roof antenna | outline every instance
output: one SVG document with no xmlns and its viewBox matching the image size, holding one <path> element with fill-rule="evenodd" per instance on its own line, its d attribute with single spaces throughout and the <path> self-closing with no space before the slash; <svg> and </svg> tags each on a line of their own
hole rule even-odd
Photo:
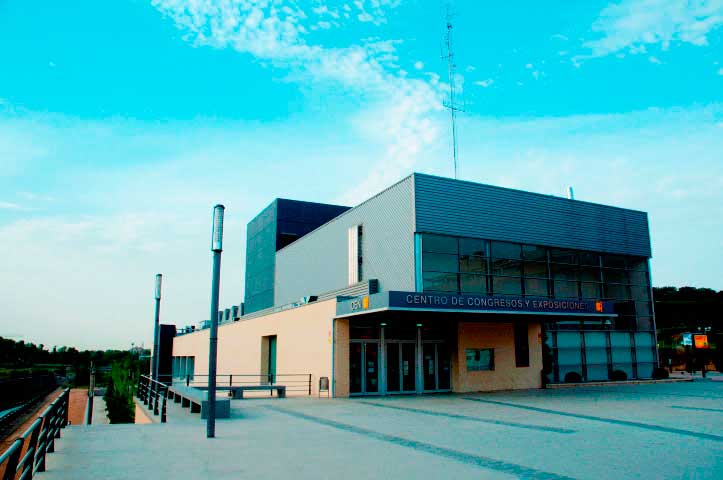
<svg viewBox="0 0 723 480">
<path fill-rule="evenodd" d="M 568 186 L 568 191 L 567 193 L 568 199 L 573 200 L 574 200 L 574 191 L 572 186 Z"/>
<path fill-rule="evenodd" d="M 452 140 L 453 146 L 454 178 L 458 179 L 458 146 L 457 139 L 456 116 L 457 111 L 463 111 L 456 102 L 456 89 L 455 85 L 456 77 L 456 65 L 454 62 L 454 55 L 452 45 L 452 32 L 453 26 L 452 21 L 453 15 L 451 11 L 451 7 L 450 2 L 447 2 L 445 19 L 446 23 L 446 32 L 444 37 L 446 53 L 442 55 L 442 59 L 446 59 L 448 64 L 449 94 L 448 101 L 443 103 L 444 107 L 449 110 L 451 118 Z"/>
</svg>

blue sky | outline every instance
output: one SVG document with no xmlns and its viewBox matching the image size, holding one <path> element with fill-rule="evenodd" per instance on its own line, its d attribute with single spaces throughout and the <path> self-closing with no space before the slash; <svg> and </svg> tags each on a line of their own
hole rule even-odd
<svg viewBox="0 0 723 480">
<path fill-rule="evenodd" d="M 444 3 L 434 0 L 295 1 L 279 0 L 171 0 L 63 3 L 29 0 L 0 0 L 0 334 L 47 344 L 125 347 L 151 339 L 153 274 L 165 273 L 163 321 L 189 325 L 207 317 L 209 268 L 208 229 L 211 205 L 223 201 L 228 215 L 223 272 L 222 304 L 242 301 L 245 223 L 276 196 L 353 205 L 412 171 L 451 175 L 449 119 L 442 105 L 449 83 L 441 49 L 445 23 Z M 723 0 L 693 1 L 482 2 L 457 0 L 452 6 L 457 88 L 464 111 L 459 117 L 460 176 L 466 179 L 562 196 L 571 183 L 579 199 L 649 211 L 653 243 L 653 284 L 722 287 L 723 117 Z"/>
</svg>

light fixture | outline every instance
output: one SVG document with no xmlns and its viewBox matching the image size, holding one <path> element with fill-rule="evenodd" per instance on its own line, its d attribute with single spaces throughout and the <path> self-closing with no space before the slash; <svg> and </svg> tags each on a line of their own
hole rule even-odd
<svg viewBox="0 0 723 480">
<path fill-rule="evenodd" d="M 160 273 L 156 275 L 155 280 L 155 299 L 160 301 L 161 297 L 162 273 L 161 275 Z"/>
<path fill-rule="evenodd" d="M 381 325 L 379 326 L 387 326 L 387 323 L 383 322 L 379 324 Z"/>
<path fill-rule="evenodd" d="M 219 204 L 214 207 L 213 219 L 212 240 L 212 251 L 222 251 L 223 226 L 224 214 L 225 206 Z"/>
<path fill-rule="evenodd" d="M 422 327 L 422 324 L 421 323 L 417 323 L 416 326 L 418 327 Z"/>
</svg>

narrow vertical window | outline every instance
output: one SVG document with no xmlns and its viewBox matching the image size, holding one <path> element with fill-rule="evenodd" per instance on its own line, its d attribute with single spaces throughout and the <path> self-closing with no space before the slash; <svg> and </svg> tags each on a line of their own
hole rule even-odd
<svg viewBox="0 0 723 480">
<path fill-rule="evenodd" d="M 527 323 L 514 323 L 514 335 L 515 355 L 516 367 L 529 367 L 529 350 L 528 327 Z"/>
<path fill-rule="evenodd" d="M 362 225 L 356 225 L 348 229 L 348 284 L 351 285 L 361 282 L 363 278 L 362 263 L 362 251 L 363 229 Z"/>
</svg>

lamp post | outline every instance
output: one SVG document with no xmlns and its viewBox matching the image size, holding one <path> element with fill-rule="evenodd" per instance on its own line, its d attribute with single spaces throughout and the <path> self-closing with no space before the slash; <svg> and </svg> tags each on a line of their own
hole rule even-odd
<svg viewBox="0 0 723 480">
<path fill-rule="evenodd" d="M 217 346 L 219 291 L 221 258 L 223 233 L 224 206 L 219 204 L 214 207 L 211 249 L 213 253 L 213 261 L 210 312 L 209 354 L 208 395 L 207 438 L 215 438 L 216 394 Z"/>
<path fill-rule="evenodd" d="M 151 369 L 152 377 L 154 380 L 158 381 L 159 358 L 160 338 L 160 333 L 159 318 L 160 308 L 161 292 L 162 274 L 158 273 L 155 277 L 155 313 L 154 336 L 154 345 Z"/>
</svg>

